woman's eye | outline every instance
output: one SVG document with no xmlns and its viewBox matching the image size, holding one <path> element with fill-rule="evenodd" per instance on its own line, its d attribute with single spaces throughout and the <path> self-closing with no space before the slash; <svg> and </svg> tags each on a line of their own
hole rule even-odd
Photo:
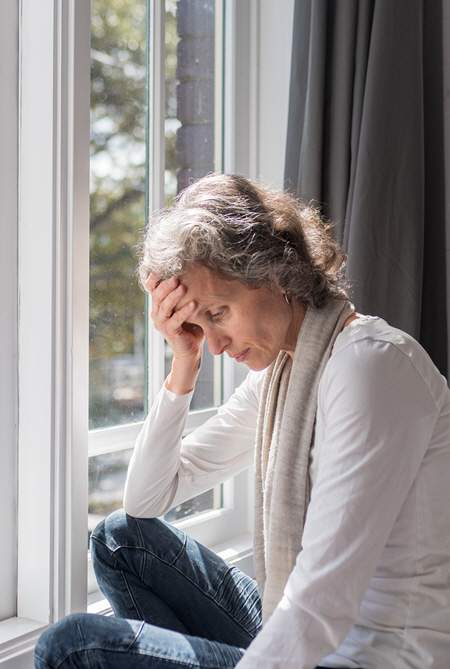
<svg viewBox="0 0 450 669">
<path fill-rule="evenodd" d="M 214 314 L 211 314 L 210 318 L 212 319 L 210 320 L 216 321 L 220 320 L 223 314 L 223 311 L 220 311 Z"/>
</svg>

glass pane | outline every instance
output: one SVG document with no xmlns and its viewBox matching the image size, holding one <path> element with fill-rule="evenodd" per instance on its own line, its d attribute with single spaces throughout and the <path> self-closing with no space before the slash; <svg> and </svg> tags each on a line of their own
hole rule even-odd
<svg viewBox="0 0 450 669">
<path fill-rule="evenodd" d="M 144 416 L 144 351 L 145 347 L 144 296 L 137 283 L 135 246 L 139 242 L 145 219 L 146 150 L 147 80 L 146 34 L 147 16 L 146 0 L 93 0 L 91 32 L 91 183 L 90 216 L 91 230 L 90 255 L 90 427 L 95 428 L 138 421 Z"/>
<path fill-rule="evenodd" d="M 89 518 L 88 522 L 89 536 L 100 520 L 122 506 L 123 493 L 128 465 L 133 449 L 126 450 L 89 458 L 89 504 L 88 508 Z M 164 518 L 171 522 L 195 515 L 207 510 L 221 507 L 223 503 L 223 486 L 221 485 L 215 488 L 182 503 L 165 514 Z"/>
<path fill-rule="evenodd" d="M 177 506 L 164 515 L 164 518 L 169 521 L 179 520 L 186 517 L 197 515 L 201 512 L 217 508 L 221 508 L 223 504 L 223 485 L 219 485 L 214 489 L 209 490 Z"/>
<path fill-rule="evenodd" d="M 166 0 L 165 7 L 165 95 L 166 100 L 165 119 L 165 205 L 169 207 L 175 196 L 191 182 L 212 171 L 222 169 L 222 165 L 216 165 L 215 126 L 215 73 L 218 69 L 215 62 L 215 0 L 204 0 L 200 3 L 184 0 Z M 190 408 L 196 409 L 210 407 L 220 403 L 220 396 L 214 396 L 214 374 L 220 374 L 220 364 L 215 371 L 213 358 L 209 353 L 205 344 L 202 365 Z M 172 358 L 170 347 L 166 346 L 165 374 L 169 374 Z"/>
<path fill-rule="evenodd" d="M 99 521 L 113 511 L 122 507 L 123 492 L 125 483 L 128 464 L 132 454 L 132 449 L 101 455 L 89 458 L 89 470 L 88 520 L 89 536 Z"/>
</svg>

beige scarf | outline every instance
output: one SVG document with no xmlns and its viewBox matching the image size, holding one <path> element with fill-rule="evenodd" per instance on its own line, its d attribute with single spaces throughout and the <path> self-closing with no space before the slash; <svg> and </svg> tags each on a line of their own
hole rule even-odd
<svg viewBox="0 0 450 669">
<path fill-rule="evenodd" d="M 319 309 L 308 306 L 299 333 L 293 359 L 283 350 L 267 369 L 262 388 L 257 421 L 255 452 L 255 505 L 254 550 L 255 576 L 262 599 L 263 624 L 278 604 L 302 546 L 302 537 L 305 517 L 310 495 L 309 468 L 310 452 L 314 438 L 318 385 L 325 365 L 329 358 L 335 340 L 346 320 L 354 310 L 354 306 L 347 300 L 332 299 L 325 307 Z"/>
</svg>

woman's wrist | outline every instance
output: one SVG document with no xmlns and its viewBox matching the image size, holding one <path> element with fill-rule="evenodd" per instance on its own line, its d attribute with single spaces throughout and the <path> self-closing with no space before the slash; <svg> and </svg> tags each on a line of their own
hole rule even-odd
<svg viewBox="0 0 450 669">
<path fill-rule="evenodd" d="M 178 395 L 183 395 L 189 393 L 194 389 L 196 381 L 201 365 L 201 356 L 197 357 L 191 358 L 173 358 L 172 363 L 171 370 L 164 383 L 165 388 Z"/>
</svg>

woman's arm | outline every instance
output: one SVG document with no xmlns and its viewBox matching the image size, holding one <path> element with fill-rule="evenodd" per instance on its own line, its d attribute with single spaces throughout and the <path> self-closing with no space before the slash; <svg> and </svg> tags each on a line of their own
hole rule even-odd
<svg viewBox="0 0 450 669">
<path fill-rule="evenodd" d="M 260 633 L 250 645 L 235 669 L 311 669 L 340 646 L 357 618 L 360 605 L 401 508 L 416 477 L 429 442 L 439 409 L 436 405 L 424 380 L 407 355 L 388 342 L 360 340 L 333 355 L 324 371 L 322 400 L 324 435 L 319 444 L 318 469 L 305 522 L 301 551 L 287 582 L 282 599 Z"/>
<path fill-rule="evenodd" d="M 124 510 L 130 515 L 137 517 L 159 517 L 171 508 L 211 488 L 249 466 L 253 463 L 253 457 L 259 386 L 261 379 L 261 372 L 250 372 L 226 403 L 218 409 L 217 413 L 183 439 L 182 435 L 193 391 L 183 395 L 178 395 L 163 387 L 156 398 L 138 437 L 128 469 L 123 501 Z"/>
</svg>

